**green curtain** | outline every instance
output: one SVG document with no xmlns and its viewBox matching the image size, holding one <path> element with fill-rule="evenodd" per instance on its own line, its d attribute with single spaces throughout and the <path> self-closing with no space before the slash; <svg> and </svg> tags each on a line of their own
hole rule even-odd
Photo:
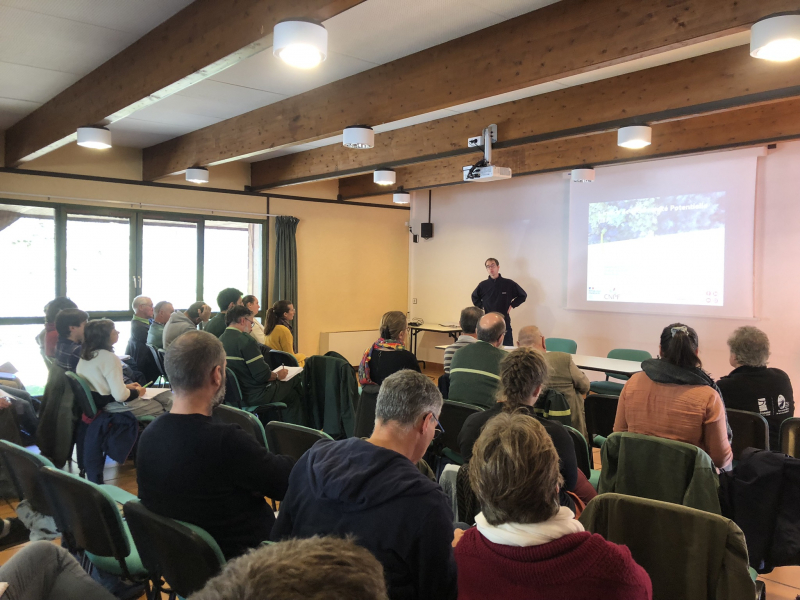
<svg viewBox="0 0 800 600">
<path fill-rule="evenodd" d="M 298 304 L 296 233 L 297 226 L 299 222 L 298 218 L 287 216 L 278 216 L 275 220 L 276 248 L 273 293 L 273 302 L 280 300 L 287 300 L 294 305 L 296 312 L 293 323 L 293 336 L 294 352 L 298 352 L 298 341 L 299 337 L 298 318 L 300 311 Z"/>
</svg>

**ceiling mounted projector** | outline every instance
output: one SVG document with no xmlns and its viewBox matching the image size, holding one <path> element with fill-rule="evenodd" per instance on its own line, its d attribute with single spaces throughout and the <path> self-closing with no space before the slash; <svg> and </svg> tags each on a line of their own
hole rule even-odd
<svg viewBox="0 0 800 600">
<path fill-rule="evenodd" d="M 209 176 L 208 169 L 201 167 L 193 167 L 186 170 L 186 180 L 190 182 L 200 184 L 209 182 Z"/>
<path fill-rule="evenodd" d="M 77 129 L 77 144 L 80 146 L 93 149 L 107 149 L 112 147 L 112 136 L 110 130 L 104 127 L 81 127 Z"/>
<path fill-rule="evenodd" d="M 403 191 L 401 187 L 398 191 L 393 194 L 393 203 L 400 204 L 410 204 L 410 193 Z"/>
<path fill-rule="evenodd" d="M 510 168 L 491 165 L 492 140 L 497 141 L 497 124 L 492 124 L 483 130 L 482 135 L 468 139 L 468 147 L 480 147 L 480 138 L 482 138 L 484 150 L 484 158 L 472 165 L 462 167 L 463 177 L 463 181 L 468 182 L 488 182 L 509 179 L 513 176 Z"/>
<path fill-rule="evenodd" d="M 279 57 L 288 64 L 296 68 L 309 69 L 315 67 L 327 58 L 327 49 L 328 33 L 324 26 L 313 22 L 294 20 L 277 23 L 274 28 L 273 41 L 273 54 Z"/>
<path fill-rule="evenodd" d="M 366 125 L 358 125 L 348 127 L 343 130 L 343 146 L 356 149 L 369 149 L 374 147 L 374 132 L 372 128 Z"/>
<path fill-rule="evenodd" d="M 375 171 L 374 172 L 374 183 L 381 185 L 391 185 L 396 183 L 396 174 L 394 170 L 390 169 L 380 169 Z"/>
<path fill-rule="evenodd" d="M 751 56 L 756 58 L 782 62 L 793 60 L 800 57 L 800 15 L 795 14 L 773 16 L 763 19 L 752 25 L 751 32 L 750 52 Z"/>
<path fill-rule="evenodd" d="M 591 168 L 580 168 L 578 169 L 573 169 L 571 172 L 571 181 L 575 183 L 592 183 L 595 179 L 595 169 Z"/>
<path fill-rule="evenodd" d="M 649 126 L 643 125 L 637 125 L 620 128 L 618 131 L 618 146 L 630 149 L 641 149 L 651 144 L 652 130 Z"/>
</svg>

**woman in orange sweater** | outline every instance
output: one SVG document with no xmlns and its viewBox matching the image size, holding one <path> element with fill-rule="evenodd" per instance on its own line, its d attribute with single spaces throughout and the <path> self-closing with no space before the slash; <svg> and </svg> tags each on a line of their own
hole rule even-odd
<svg viewBox="0 0 800 600">
<path fill-rule="evenodd" d="M 706 451 L 719 469 L 731 465 L 732 455 L 727 428 L 725 409 L 720 393 L 712 378 L 701 369 L 702 364 L 698 354 L 698 336 L 694 329 L 681 323 L 675 323 L 666 327 L 661 334 L 659 358 L 643 361 L 642 366 L 643 371 L 632 376 L 625 385 L 620 395 L 614 427 L 615 432 L 629 432 L 655 436 L 693 444 Z"/>
</svg>

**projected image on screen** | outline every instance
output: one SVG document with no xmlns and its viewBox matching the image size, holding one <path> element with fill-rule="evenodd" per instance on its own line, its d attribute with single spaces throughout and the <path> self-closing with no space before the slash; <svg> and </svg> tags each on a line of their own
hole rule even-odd
<svg viewBox="0 0 800 600">
<path fill-rule="evenodd" d="M 725 239 L 725 209 L 723 204 L 725 192 L 708 193 L 589 203 L 587 286 L 587 300 L 602 302 L 624 302 L 723 306 Z"/>
</svg>

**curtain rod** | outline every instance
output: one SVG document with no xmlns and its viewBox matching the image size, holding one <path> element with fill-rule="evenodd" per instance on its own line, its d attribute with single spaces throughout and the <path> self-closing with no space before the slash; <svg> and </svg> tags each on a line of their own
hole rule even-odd
<svg viewBox="0 0 800 600">
<path fill-rule="evenodd" d="M 285 216 L 276 214 L 208 209 L 193 207 L 135 202 L 130 202 L 115 200 L 107 200 L 45 194 L 39 194 L 11 191 L 4 191 L 0 190 L 0 194 L 32 197 L 50 200 L 51 199 L 67 200 L 83 202 L 93 202 L 103 204 L 112 204 L 123 205 L 127 207 L 146 207 L 195 211 L 204 211 L 200 213 L 193 212 L 193 214 L 202 214 L 206 213 L 215 214 L 239 215 L 261 217 L 274 217 Z M 8 198 L 8 200 L 13 200 L 13 198 Z"/>
</svg>

